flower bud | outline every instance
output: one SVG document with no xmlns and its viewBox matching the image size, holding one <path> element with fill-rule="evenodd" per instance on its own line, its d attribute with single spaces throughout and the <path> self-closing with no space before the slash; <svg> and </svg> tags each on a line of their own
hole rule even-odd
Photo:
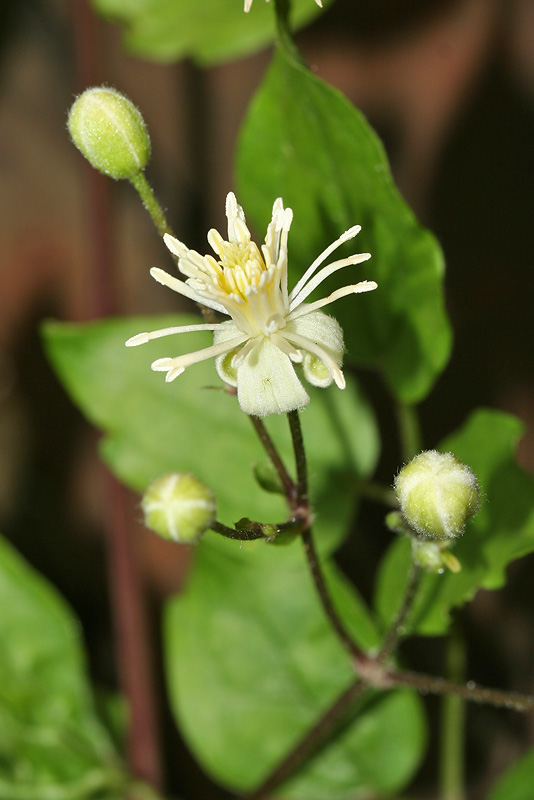
<svg viewBox="0 0 534 800">
<path fill-rule="evenodd" d="M 150 155 L 150 139 L 142 115 L 131 101 L 115 90 L 107 87 L 95 87 L 85 91 L 76 100 L 70 110 L 67 124 L 73 143 L 97 170 L 115 179 L 128 179 L 133 177 L 146 166 Z"/>
<path fill-rule="evenodd" d="M 146 526 L 164 538 L 182 543 L 194 543 L 211 525 L 215 519 L 216 501 L 214 493 L 195 476 L 189 473 L 169 473 L 158 478 L 149 486 L 142 499 L 142 505 Z"/>
<path fill-rule="evenodd" d="M 462 533 L 466 522 L 478 509 L 480 502 L 480 494 L 476 477 L 470 469 L 459 461 L 450 453 L 443 454 L 436 451 L 426 451 L 416 457 L 400 471 L 395 480 L 394 488 L 404 517 L 409 526 L 421 536 L 445 539 L 456 537 Z"/>
<path fill-rule="evenodd" d="M 415 538 L 412 541 L 412 550 L 415 563 L 426 571 L 432 573 L 443 574 L 445 567 L 454 573 L 461 572 L 461 565 L 459 561 L 447 548 L 450 541 L 437 542 Z"/>
</svg>

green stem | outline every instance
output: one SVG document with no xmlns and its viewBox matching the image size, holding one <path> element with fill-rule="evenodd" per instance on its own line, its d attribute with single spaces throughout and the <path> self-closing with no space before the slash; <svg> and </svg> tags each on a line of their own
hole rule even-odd
<svg viewBox="0 0 534 800">
<path fill-rule="evenodd" d="M 422 450 L 422 439 L 417 411 L 415 406 L 411 405 L 407 405 L 399 402 L 397 405 L 397 413 L 402 457 L 405 462 L 409 461 Z"/>
<path fill-rule="evenodd" d="M 462 697 L 453 694 L 443 696 L 441 713 L 440 779 L 442 800 L 464 800 L 465 796 L 464 785 L 464 749 L 465 703 Z M 447 643 L 447 674 L 450 679 L 459 682 L 464 679 L 465 669 L 465 650 L 460 635 L 454 629 Z"/>
<path fill-rule="evenodd" d="M 274 5 L 276 21 L 277 42 L 280 48 L 285 51 L 286 55 L 303 66 L 304 62 L 295 44 L 291 33 L 289 21 L 290 13 L 291 9 L 290 4 L 290 0 L 275 0 Z"/>
<path fill-rule="evenodd" d="M 172 231 L 166 219 L 164 212 L 156 198 L 152 189 L 145 176 L 142 170 L 129 180 L 137 191 L 144 206 L 150 215 L 159 234 L 162 236 L 167 233 L 172 235 Z"/>
<path fill-rule="evenodd" d="M 377 660 L 382 664 L 394 653 L 398 646 L 400 640 L 405 633 L 405 624 L 410 613 L 415 595 L 418 587 L 421 575 L 421 570 L 412 561 L 408 581 L 403 600 L 394 620 L 384 639 L 383 644 L 377 656 Z"/>
<path fill-rule="evenodd" d="M 132 184 L 137 191 L 144 206 L 150 215 L 153 222 L 160 236 L 167 234 L 173 235 L 173 232 L 168 223 L 162 208 L 155 196 L 153 191 L 143 172 L 141 171 L 130 179 Z M 214 312 L 209 308 L 199 303 L 196 303 L 205 320 L 210 323 L 214 323 L 216 319 Z M 178 264 L 177 256 L 173 256 L 176 264 Z"/>
</svg>

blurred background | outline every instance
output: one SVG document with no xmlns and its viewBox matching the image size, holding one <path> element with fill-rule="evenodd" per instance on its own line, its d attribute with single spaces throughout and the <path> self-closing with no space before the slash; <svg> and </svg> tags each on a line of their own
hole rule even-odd
<svg viewBox="0 0 534 800">
<path fill-rule="evenodd" d="M 114 689 L 118 680 L 113 648 L 105 537 L 109 492 L 97 454 L 97 437 L 72 406 L 48 366 L 39 340 L 39 322 L 48 317 L 79 321 L 114 313 L 129 315 L 173 310 L 176 299 L 148 277 L 150 266 L 168 266 L 166 251 L 131 187 L 96 176 L 69 142 L 64 123 L 74 96 L 91 84 L 106 83 L 129 95 L 143 112 L 152 138 L 153 156 L 147 173 L 179 237 L 202 252 L 208 227 L 223 227 L 223 199 L 232 185 L 232 157 L 236 135 L 249 101 L 269 61 L 270 52 L 202 71 L 192 63 L 156 64 L 126 54 L 118 27 L 98 20 L 84 0 L 0 0 L 0 255 L 2 310 L 0 324 L 0 528 L 35 567 L 54 583 L 80 616 L 90 653 L 90 668 L 97 684 Z M 517 414 L 528 427 L 518 455 L 524 468 L 534 470 L 534 338 L 533 334 L 534 244 L 534 0 L 338 0 L 297 38 L 306 59 L 316 73 L 343 91 L 366 114 L 384 140 L 400 190 L 443 245 L 447 264 L 447 303 L 456 336 L 452 362 L 421 409 L 426 446 L 432 446 L 462 422 L 475 405 L 490 405 Z M 532 556 L 512 566 L 509 587 L 497 593 L 482 592 L 458 620 L 467 642 L 468 675 L 480 682 L 534 693 L 534 598 L 531 589 Z M 534 722 L 528 717 L 477 707 L 468 714 L 468 775 L 471 798 L 481 798 L 496 774 L 534 743 Z M 139 523 L 138 498 L 127 496 L 128 533 L 148 596 L 156 669 L 158 665 L 158 609 L 163 598 L 180 587 L 187 565 L 187 552 L 148 535 Z M 173 731 L 161 701 L 171 787 L 187 796 L 226 797 L 199 774 Z M 370 509 L 362 519 L 379 530 L 357 554 L 349 544 L 340 555 L 341 563 L 368 597 L 373 568 L 390 538 Z M 411 653 L 422 669 L 443 671 L 440 642 L 415 642 Z M 392 429 L 388 404 L 370 376 L 363 378 L 386 427 Z M 435 763 L 431 755 L 416 782 L 419 797 L 430 797 Z M 379 476 L 389 484 L 398 466 L 398 454 L 385 448 Z"/>
</svg>

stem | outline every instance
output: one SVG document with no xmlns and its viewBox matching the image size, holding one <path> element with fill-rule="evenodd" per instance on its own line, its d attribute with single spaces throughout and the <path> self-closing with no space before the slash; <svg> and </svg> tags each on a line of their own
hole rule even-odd
<svg viewBox="0 0 534 800">
<path fill-rule="evenodd" d="M 440 779 L 442 800 L 465 800 L 464 784 L 464 746 L 465 704 L 464 699 L 458 695 L 448 694 L 443 697 L 441 710 L 442 718 L 440 757 Z M 458 633 L 454 629 L 447 643 L 447 674 L 453 681 L 463 681 L 465 671 L 465 649 Z"/>
<path fill-rule="evenodd" d="M 143 170 L 134 175 L 130 180 L 132 184 L 137 191 L 144 206 L 150 215 L 159 234 L 162 238 L 165 233 L 172 234 L 172 231 L 166 219 L 164 212 L 156 198 L 152 189 L 145 176 Z"/>
<path fill-rule="evenodd" d="M 295 500 L 297 505 L 309 510 L 308 489 L 307 463 L 299 415 L 299 412 L 295 410 L 288 413 L 288 418 L 292 440 L 295 459 L 297 477 L 296 490 L 296 496 Z"/>
<path fill-rule="evenodd" d="M 369 659 L 356 643 L 346 629 L 333 604 L 323 573 L 315 546 L 311 529 L 309 511 L 307 465 L 301 425 L 298 411 L 288 412 L 288 418 L 292 439 L 297 473 L 296 494 L 294 510 L 297 515 L 308 521 L 303 530 L 301 535 L 308 566 L 325 613 L 331 625 L 345 648 L 353 658 L 357 667 L 361 667 L 369 663 Z"/>
<path fill-rule="evenodd" d="M 304 64 L 302 57 L 296 46 L 291 33 L 289 22 L 290 8 L 290 4 L 289 0 L 275 0 L 274 5 L 275 9 L 276 23 L 277 42 L 280 48 L 284 50 L 289 57 L 301 64 Z"/>
<path fill-rule="evenodd" d="M 377 656 L 377 661 L 383 663 L 395 652 L 400 640 L 405 632 L 405 624 L 410 612 L 419 583 L 421 575 L 421 569 L 412 562 L 408 581 L 403 600 L 395 618 L 390 628 L 386 634 L 383 644 Z"/>
<path fill-rule="evenodd" d="M 300 531 L 300 520 L 296 518 L 274 525 L 250 521 L 250 528 L 231 528 L 218 521 L 214 521 L 211 526 L 211 530 L 227 538 L 240 541 L 251 541 L 260 539 L 271 540 L 280 534 L 291 531 L 296 533 Z"/>
<path fill-rule="evenodd" d="M 266 537 L 261 523 L 252 523 L 250 529 L 241 529 L 231 528 L 215 520 L 210 526 L 213 531 L 227 538 L 242 541 L 249 541 L 261 539 L 265 539 Z"/>
<path fill-rule="evenodd" d="M 479 686 L 471 681 L 464 685 L 441 678 L 412 672 L 405 672 L 387 671 L 383 676 L 390 681 L 390 685 L 406 686 L 419 690 L 422 694 L 455 695 L 469 701 L 507 708 L 522 712 L 534 710 L 534 696 Z"/>
<path fill-rule="evenodd" d="M 295 487 L 293 482 L 287 471 L 275 445 L 272 440 L 264 424 L 260 418 L 256 416 L 250 416 L 251 421 L 266 452 L 279 476 L 283 486 L 286 497 L 290 505 L 294 502 Z"/>
<path fill-rule="evenodd" d="M 354 659 L 356 667 L 368 663 L 369 659 L 365 653 L 360 649 L 346 629 L 333 604 L 316 551 L 311 528 L 307 527 L 301 534 L 308 565 L 311 574 L 324 611 L 331 625 L 345 648 Z"/>
<path fill-rule="evenodd" d="M 137 191 L 144 206 L 149 213 L 158 232 L 162 236 L 167 233 L 173 235 L 173 232 L 168 223 L 162 208 L 155 196 L 153 191 L 142 171 L 133 176 L 130 180 L 132 184 Z M 206 321 L 212 323 L 216 320 L 213 310 L 199 303 L 195 303 Z M 175 263 L 178 264 L 177 256 L 173 256 Z"/>
<path fill-rule="evenodd" d="M 409 461 L 422 450 L 422 439 L 417 411 L 414 405 L 407 405 L 399 402 L 397 405 L 397 413 L 402 457 L 405 462 Z"/>
<path fill-rule="evenodd" d="M 275 769 L 256 790 L 246 796 L 245 800 L 265 800 L 282 783 L 297 772 L 331 736 L 336 730 L 343 719 L 351 712 L 353 704 L 362 695 L 366 688 L 364 680 L 358 679 L 345 690 L 325 713 L 284 758 Z"/>
</svg>

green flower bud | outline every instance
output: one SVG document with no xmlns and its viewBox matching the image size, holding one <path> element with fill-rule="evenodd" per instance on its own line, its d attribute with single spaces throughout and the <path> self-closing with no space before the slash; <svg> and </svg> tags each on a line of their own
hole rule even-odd
<svg viewBox="0 0 534 800">
<path fill-rule="evenodd" d="M 404 517 L 409 526 L 421 536 L 445 539 L 456 537 L 462 533 L 466 522 L 478 509 L 480 502 L 480 494 L 476 477 L 470 469 L 459 461 L 450 453 L 443 454 L 436 451 L 426 451 L 416 457 L 400 471 L 395 480 L 394 488 Z"/>
<path fill-rule="evenodd" d="M 142 115 L 132 102 L 114 89 L 103 87 L 95 87 L 85 91 L 76 100 L 70 110 L 67 124 L 73 143 L 97 170 L 115 179 L 131 179 L 145 167 L 150 156 L 150 139 Z"/>
<path fill-rule="evenodd" d="M 216 501 L 214 493 L 195 476 L 189 473 L 169 473 L 158 478 L 149 487 L 143 496 L 142 503 L 146 526 L 164 538 L 183 543 L 194 543 L 211 525 L 215 519 Z"/>
<path fill-rule="evenodd" d="M 414 538 L 412 541 L 412 550 L 415 563 L 426 571 L 439 574 L 443 573 L 445 568 L 449 569 L 452 573 L 457 573 L 461 571 L 461 565 L 459 561 L 447 548 L 450 541 L 438 542 Z"/>
</svg>

